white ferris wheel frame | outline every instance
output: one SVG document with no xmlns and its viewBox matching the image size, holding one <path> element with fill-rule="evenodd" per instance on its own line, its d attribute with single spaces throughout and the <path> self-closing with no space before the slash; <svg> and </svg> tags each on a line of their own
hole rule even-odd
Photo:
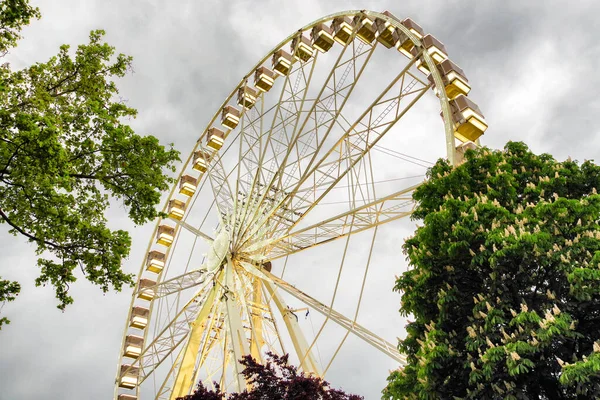
<svg viewBox="0 0 600 400">
<path fill-rule="evenodd" d="M 255 307 L 246 303 L 254 299 L 243 287 L 259 282 L 261 296 L 269 296 L 283 320 L 303 370 L 320 375 L 325 371 L 310 352 L 315 342 L 309 345 L 280 292 L 285 292 L 343 328 L 371 345 L 402 365 L 406 364 L 406 357 L 399 353 L 397 347 L 356 322 L 356 317 L 349 318 L 303 292 L 263 267 L 265 263 L 329 241 L 351 235 L 409 215 L 413 210 L 403 208 L 411 199 L 411 193 L 418 185 L 409 187 L 382 198 L 357 206 L 353 209 L 296 231 L 291 230 L 314 206 L 307 197 L 298 197 L 298 192 L 286 192 L 273 202 L 278 204 L 264 214 L 248 200 L 242 201 L 229 186 L 232 178 L 224 169 L 218 151 L 205 146 L 210 128 L 216 126 L 222 109 L 233 102 L 240 88 L 246 93 L 251 75 L 275 53 L 316 26 L 340 17 L 381 19 L 409 38 L 418 52 L 381 94 L 366 110 L 357 123 L 351 124 L 346 132 L 321 160 L 316 160 L 317 150 L 295 187 L 299 188 L 302 182 L 311 179 L 329 188 L 340 176 L 331 177 L 332 166 L 324 162 L 336 146 L 342 147 L 345 140 L 355 148 L 340 156 L 351 169 L 429 88 L 434 88 L 439 99 L 444 127 L 447 160 L 453 165 L 457 164 L 455 126 L 444 83 L 433 58 L 424 48 L 421 38 L 397 20 L 385 14 L 371 11 L 356 10 L 332 14 L 311 23 L 288 36 L 254 66 L 219 107 L 186 160 L 177 179 L 178 183 L 195 162 L 194 155 L 203 150 L 207 168 L 202 183 L 212 187 L 222 228 L 217 236 L 213 237 L 182 219 L 170 218 L 158 220 L 146 252 L 151 252 L 160 225 L 167 220 L 176 233 L 183 230 L 212 243 L 209 257 L 202 267 L 162 280 L 164 274 L 159 273 L 155 285 L 144 290 L 152 292 L 147 327 L 153 314 L 155 300 L 193 288 L 200 289 L 189 302 L 180 307 L 170 323 L 147 344 L 150 329 L 143 329 L 143 345 L 140 353 L 128 367 L 121 368 L 134 307 L 142 290 L 139 282 L 146 274 L 146 260 L 141 266 L 124 331 L 115 386 L 115 399 L 138 398 L 141 385 L 178 347 L 182 349 L 168 372 L 173 382 L 170 388 L 165 379 L 155 397 L 165 399 L 190 394 L 204 360 L 198 360 L 199 346 L 215 346 L 202 339 L 202 330 L 220 329 L 230 341 L 232 359 L 223 361 L 232 367 L 237 379 L 235 387 L 243 390 L 245 386 L 239 361 L 244 354 L 256 354 L 265 345 L 262 333 L 255 332 L 267 328 L 264 322 L 248 314 L 249 330 L 243 326 L 241 307 Z M 433 79 L 433 84 L 424 82 L 408 71 L 418 59 L 426 65 Z M 258 137 L 264 133 L 263 126 L 253 126 L 250 110 L 242 108 L 242 130 L 258 132 Z M 355 39 L 358 28 L 355 27 L 327 81 L 333 76 L 347 47 L 356 52 Z M 257 204 L 262 204 L 271 191 L 260 191 L 254 178 L 248 192 L 260 194 Z M 131 376 L 135 396 L 118 388 L 121 382 Z M 423 86 L 414 91 L 404 86 L 404 78 L 409 75 Z M 221 320 L 207 319 L 215 303 L 219 303 Z M 162 212 L 169 213 L 169 201 L 176 197 L 178 185 L 174 184 Z M 406 108 L 400 108 L 399 101 L 409 93 L 417 95 Z M 370 52 L 359 69 L 354 65 L 355 85 L 370 57 Z M 305 125 L 296 129 L 289 146 L 297 145 Z M 276 183 L 283 194 L 284 185 L 273 174 L 270 189 Z M 267 226 L 272 228 L 268 238 L 256 241 Z M 384 116 L 374 114 L 374 108 L 387 104 Z M 335 122 L 351 92 L 352 87 L 333 118 Z M 299 64 L 303 74 L 306 63 L 297 60 L 291 66 Z M 390 94 L 399 82 L 401 90 L 395 95 Z M 257 168 L 265 161 L 254 155 Z M 261 103 L 265 92 L 260 92 L 255 104 Z M 332 97 L 337 100 L 335 76 Z M 376 39 L 367 51 L 373 52 L 377 45 Z M 248 157 L 252 158 L 252 144 L 248 144 Z M 232 253 L 232 249 L 244 251 L 243 256 Z M 279 169 L 286 168 L 287 155 L 290 148 Z M 288 95 L 292 97 L 298 95 L 293 88 Z M 357 58 L 354 52 L 350 61 L 353 65 Z M 192 195 L 184 206 L 192 206 Z M 244 155 L 240 144 L 240 164 Z M 286 93 L 284 83 L 280 101 Z M 305 88 L 310 86 L 311 71 Z M 277 326 L 273 323 L 275 334 L 279 335 Z M 273 231 L 276 224 L 284 227 Z M 285 225 L 286 214 L 291 222 Z M 284 215 L 275 214 L 283 209 Z M 225 133 L 225 138 L 233 129 Z"/>
</svg>

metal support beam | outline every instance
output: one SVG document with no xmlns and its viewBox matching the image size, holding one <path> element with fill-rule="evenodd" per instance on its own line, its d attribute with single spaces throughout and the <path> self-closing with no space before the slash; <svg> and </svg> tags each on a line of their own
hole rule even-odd
<svg viewBox="0 0 600 400">
<path fill-rule="evenodd" d="M 277 291 L 276 287 L 272 283 L 267 280 L 263 280 L 263 284 L 273 299 L 277 307 L 283 318 L 293 343 L 296 353 L 301 361 L 302 359 L 301 366 L 303 371 L 309 373 L 311 372 L 319 376 L 322 376 L 322 370 L 321 368 L 310 351 L 306 339 L 303 334 L 296 318 L 292 314 L 284 300 Z"/>
<path fill-rule="evenodd" d="M 243 356 L 250 354 L 248 342 L 242 323 L 240 306 L 238 303 L 238 296 L 243 295 L 243 287 L 236 288 L 236 284 L 234 275 L 235 273 L 232 261 L 228 258 L 227 264 L 225 268 L 225 278 L 226 292 L 223 294 L 226 306 L 226 311 L 227 330 L 231 339 L 230 342 L 232 352 L 235 359 L 234 368 L 235 379 L 238 392 L 241 392 L 245 387 L 245 381 L 241 373 L 244 368 L 240 362 Z"/>
<path fill-rule="evenodd" d="M 153 291 L 155 299 L 173 294 L 202 284 L 206 281 L 207 277 L 212 277 L 214 274 L 208 274 L 206 270 L 193 270 L 186 273 L 167 280 L 157 284 L 151 287 L 143 288 L 144 291 Z M 139 293 L 142 289 L 138 289 Z"/>
<path fill-rule="evenodd" d="M 214 305 L 214 301 L 219 290 L 219 286 L 215 285 L 211 289 L 196 319 L 191 325 L 191 330 L 189 334 L 189 338 L 184 351 L 180 367 L 177 373 L 171 394 L 171 400 L 188 395 L 194 384 L 193 380 L 196 360 L 198 355 L 205 326 L 204 323 Z"/>
<path fill-rule="evenodd" d="M 289 234 L 266 241 L 256 241 L 257 246 L 248 248 L 255 250 L 251 254 L 264 252 L 271 261 L 275 259 L 290 255 L 310 247 L 316 246 L 370 229 L 375 227 L 410 215 L 413 211 L 415 203 L 412 199 L 412 193 L 420 184 L 409 187 L 377 200 L 340 214 Z M 265 248 L 270 249 L 265 252 Z"/>
<path fill-rule="evenodd" d="M 259 270 L 250 264 L 244 263 L 247 270 L 264 280 L 265 285 L 270 284 L 272 288 L 274 285 L 301 301 L 338 324 L 340 326 L 346 329 L 385 354 L 396 360 L 402 365 L 407 365 L 406 356 L 399 353 L 397 347 L 355 322 L 296 288 L 283 280 L 264 270 Z"/>
</svg>

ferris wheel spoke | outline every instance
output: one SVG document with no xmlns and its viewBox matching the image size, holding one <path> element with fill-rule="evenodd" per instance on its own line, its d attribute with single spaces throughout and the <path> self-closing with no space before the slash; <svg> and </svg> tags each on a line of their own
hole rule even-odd
<svg viewBox="0 0 600 400">
<path fill-rule="evenodd" d="M 297 167 L 301 154 L 305 153 L 313 140 L 306 140 L 306 138 L 312 137 L 317 129 L 312 129 L 308 131 L 303 131 L 309 121 L 316 122 L 315 114 L 318 110 L 321 121 L 324 115 L 321 115 L 323 110 L 328 109 L 336 99 L 336 96 L 347 90 L 351 85 L 342 87 L 353 65 L 353 58 L 342 63 L 345 52 L 350 47 L 346 44 L 341 51 L 335 63 L 329 72 L 327 80 L 319 92 L 315 99 L 305 99 L 306 102 L 312 104 L 310 110 L 307 110 L 303 119 L 300 112 L 293 113 L 294 123 L 293 132 L 287 136 L 288 141 L 281 152 L 274 152 L 270 162 L 278 164 L 275 170 L 270 170 L 270 177 L 269 182 L 271 186 L 275 182 L 287 176 L 285 172 Z M 346 68 L 343 74 L 339 73 L 336 76 L 336 71 L 342 67 Z M 321 125 L 329 124 L 329 120 Z"/>
<path fill-rule="evenodd" d="M 430 86 L 422 86 L 417 91 L 413 90 L 419 83 L 409 71 L 412 63 L 409 63 L 387 87 L 357 120 L 311 169 L 305 172 L 302 178 L 292 186 L 286 187 L 282 191 L 285 195 L 277 203 L 261 220 L 247 237 L 251 236 L 269 222 L 267 228 L 274 237 L 288 232 L 294 226 L 356 165 L 391 127 L 406 113 L 427 90 Z M 305 191 L 303 195 L 298 195 L 298 191 L 302 188 L 304 183 L 304 188 L 317 187 L 325 185 L 326 189 L 318 198 L 313 190 Z M 414 93 L 417 93 L 405 107 L 401 107 L 400 100 Z M 409 76 L 409 82 L 405 82 L 405 76 Z M 279 216 L 273 215 L 279 210 Z"/>
<path fill-rule="evenodd" d="M 214 289 L 209 291 L 201 289 L 199 292 L 200 298 L 195 296 L 185 305 L 182 308 L 173 319 L 169 321 L 156 337 L 142 350 L 140 354 L 131 365 L 132 368 L 139 368 L 140 384 L 177 348 L 186 340 L 190 331 L 190 326 L 198 317 L 198 315 L 203 309 L 212 307 L 215 295 Z"/>
<path fill-rule="evenodd" d="M 261 278 L 266 285 L 274 285 L 307 305 L 320 313 L 348 331 L 397 361 L 402 365 L 406 365 L 406 356 L 402 355 L 395 346 L 357 323 L 353 320 L 347 317 L 322 303 L 296 288 L 292 285 L 265 270 L 259 270 L 248 263 L 247 268 Z"/>
<path fill-rule="evenodd" d="M 215 198 L 215 203 L 219 212 L 219 215 L 222 222 L 224 217 L 231 214 L 234 206 L 234 198 L 229 184 L 228 177 L 219 154 L 217 151 L 213 151 L 211 158 L 211 162 L 207 172 L 209 179 Z"/>
<path fill-rule="evenodd" d="M 205 363 L 210 357 L 212 353 L 218 346 L 217 346 L 222 340 L 221 332 L 225 331 L 225 321 L 223 308 L 221 304 L 213 313 L 210 318 L 210 320 L 207 324 L 206 331 L 202 345 L 200 349 L 198 364 L 197 368 L 205 364 Z M 208 376 L 207 379 L 208 383 L 213 383 L 210 381 L 216 372 L 214 371 L 207 371 Z M 195 374 L 197 375 L 199 371 L 197 370 Z"/>
<path fill-rule="evenodd" d="M 286 155 L 285 161 L 290 161 L 283 170 L 278 171 L 277 179 L 274 183 L 275 188 L 281 190 L 300 179 L 304 170 L 309 168 L 316 155 L 330 133 L 332 128 L 359 80 L 375 49 L 375 45 L 368 46 L 364 51 L 364 43 L 351 41 L 351 45 L 346 45 L 339 56 L 319 94 L 315 100 L 311 109 L 303 121 L 291 147 Z M 352 49 L 351 53 L 347 59 L 343 56 L 348 48 Z M 302 166 L 303 162 L 308 162 L 308 166 Z"/>
<path fill-rule="evenodd" d="M 242 324 L 241 313 L 241 309 L 238 303 L 239 297 L 244 296 L 242 287 L 236 283 L 234 268 L 231 260 L 228 260 L 225 270 L 225 280 L 226 290 L 224 295 L 226 311 L 227 331 L 230 341 L 229 341 L 233 355 L 234 379 L 238 391 L 242 391 L 245 386 L 245 382 L 242 375 L 243 367 L 241 363 L 242 356 L 250 354 L 246 334 Z"/>
<path fill-rule="evenodd" d="M 297 319 L 292 313 L 282 297 L 278 292 L 274 284 L 273 284 L 267 280 L 263 280 L 263 285 L 271 296 L 277 308 L 282 316 L 291 339 L 296 353 L 301 361 L 300 367 L 307 373 L 314 373 L 320 377 L 322 374 L 322 369 L 313 355 L 306 339 L 300 327 Z"/>
<path fill-rule="evenodd" d="M 284 217 L 277 221 L 273 221 L 275 231 L 272 235 L 277 236 L 288 232 L 302 220 L 356 164 L 364 158 L 373 147 L 391 128 L 428 90 L 430 86 L 423 86 L 418 89 L 414 89 L 418 82 L 408 70 L 408 65 L 337 142 L 315 165 L 294 188 L 287 188 L 286 191 L 290 193 L 281 203 Z M 301 196 L 296 194 L 303 183 L 305 188 L 316 187 L 327 187 L 322 193 L 316 194 L 314 190 L 308 190 Z M 413 94 L 411 101 L 402 108 L 400 100 Z M 410 79 L 406 82 L 405 77 Z"/>
<path fill-rule="evenodd" d="M 150 295 L 155 299 L 171 295 L 172 294 L 181 292 L 190 288 L 198 286 L 204 283 L 209 276 L 215 276 L 212 274 L 208 274 L 206 270 L 196 269 L 175 277 L 168 279 L 153 286 L 140 288 L 136 289 L 138 294 L 143 293 L 147 295 Z"/>
<path fill-rule="evenodd" d="M 264 314 L 268 310 L 262 302 L 262 288 L 259 281 L 255 278 L 242 273 L 243 272 L 236 268 L 235 273 L 236 278 L 239 283 L 239 288 L 237 291 L 237 297 L 241 304 L 241 309 L 245 315 L 249 326 L 250 334 L 249 340 L 250 344 L 250 353 L 254 359 L 262 363 L 262 355 L 260 351 L 265 344 L 265 339 L 263 335 L 264 326 L 263 322 Z"/>
<path fill-rule="evenodd" d="M 337 119 L 359 80 L 374 51 L 375 46 L 370 46 L 364 51 L 363 44 L 357 45 L 353 40 L 350 45 L 345 46 L 329 73 L 325 83 L 300 126 L 295 128 L 293 138 L 285 147 L 283 152 L 273 155 L 273 162 L 283 155 L 283 159 L 279 164 L 277 170 L 271 174 L 272 178 L 267 184 L 257 204 L 262 204 L 268 197 L 270 203 L 276 203 L 289 194 L 281 188 L 297 183 L 304 171 L 312 162 L 334 126 Z M 259 209 L 246 220 L 246 232 L 260 216 Z M 351 54 L 344 57 L 347 48 L 352 48 Z M 300 114 L 296 118 L 296 124 L 300 119 Z M 270 211 L 274 214 L 274 206 Z"/>
<path fill-rule="evenodd" d="M 156 392 L 157 394 L 154 400 L 170 400 L 170 395 L 173 389 L 172 382 L 174 381 L 177 370 L 178 371 L 181 361 L 183 353 L 183 348 L 179 351 L 175 360 L 171 366 L 162 383 L 160 387 Z"/>
<path fill-rule="evenodd" d="M 402 190 L 372 202 L 335 216 L 313 225 L 290 233 L 285 236 L 276 239 L 266 246 L 271 248 L 267 253 L 268 260 L 272 260 L 293 254 L 308 248 L 316 246 L 351 235 L 356 234 L 375 227 L 410 215 L 413 211 L 415 204 L 411 194 L 420 184 Z"/>
<path fill-rule="evenodd" d="M 264 345 L 268 346 L 268 351 L 280 355 L 287 354 L 286 349 L 279 330 L 277 324 L 271 304 L 272 296 L 264 288 L 261 280 L 257 278 L 253 275 L 249 274 L 252 278 L 252 284 L 254 287 L 253 298 L 252 302 L 248 302 L 249 308 L 249 314 L 252 318 L 252 323 L 258 325 L 254 328 L 257 339 L 252 341 L 251 352 L 252 355 L 252 346 L 256 347 L 255 351 L 259 351 L 258 357 L 254 358 L 258 360 L 262 359 L 260 352 Z"/>
<path fill-rule="evenodd" d="M 271 126 L 264 135 L 259 133 L 258 138 L 266 137 L 263 144 L 258 139 L 253 142 L 257 144 L 257 150 L 260 154 L 251 168 L 247 167 L 244 175 L 238 177 L 238 183 L 247 182 L 247 190 L 237 193 L 245 196 L 244 203 L 239 216 L 240 226 L 244 226 L 249 210 L 257 210 L 257 206 L 265 200 L 253 201 L 258 197 L 261 190 L 266 194 L 269 190 L 264 190 L 265 184 L 276 171 L 279 154 L 285 153 L 285 149 L 289 148 L 291 139 L 293 137 L 305 105 L 306 99 L 316 63 L 316 59 L 312 58 L 307 62 L 295 64 L 299 66 L 286 76 L 280 96 L 280 100 L 275 108 Z M 261 114 L 260 122 L 262 123 L 265 116 L 264 110 Z M 269 161 L 264 160 L 268 154 L 273 154 Z M 295 74 L 295 82 L 292 87 L 292 78 Z M 245 162 L 242 156 L 240 166 Z M 242 233 L 238 232 L 237 237 Z"/>
<path fill-rule="evenodd" d="M 238 139 L 239 140 L 238 159 L 236 178 L 236 194 L 247 193 L 249 188 L 250 182 L 248 176 L 248 171 L 255 171 L 259 164 L 259 155 L 261 146 L 262 138 L 261 130 L 263 129 L 264 105 L 264 92 L 257 99 L 252 108 L 243 113 L 241 121 L 241 127 Z"/>
<path fill-rule="evenodd" d="M 177 372 L 174 383 L 174 388 L 178 388 L 178 393 L 174 392 L 170 395 L 172 399 L 187 395 L 194 383 L 193 381 L 196 362 L 203 336 L 202 333 L 205 328 L 204 321 L 208 318 L 209 314 L 215 306 L 215 299 L 220 289 L 218 285 L 214 285 L 207 294 L 206 300 L 199 309 L 195 319 L 188 324 L 187 342 L 184 348 L 180 366 Z M 223 275 L 219 273 L 219 278 Z"/>
<path fill-rule="evenodd" d="M 169 220 L 193 234 L 204 239 L 209 242 L 213 242 L 215 239 L 205 233 L 189 224 L 183 220 L 180 220 L 175 218 L 169 217 Z"/>
<path fill-rule="evenodd" d="M 251 125 L 261 125 L 251 145 L 246 146 L 247 149 L 252 149 L 256 152 L 252 168 L 246 168 L 243 175 L 239 179 L 249 185 L 256 181 L 256 173 L 263 169 L 266 173 L 272 172 L 263 163 L 267 149 L 272 149 L 274 145 L 272 141 L 276 142 L 275 148 L 287 147 L 287 142 L 292 136 L 290 130 L 296 126 L 298 117 L 301 113 L 315 66 L 315 58 L 303 63 L 293 62 L 291 72 L 285 76 L 280 95 L 279 101 L 274 107 L 267 110 L 261 110 L 260 116 L 252 121 Z M 269 128 L 265 129 L 265 118 L 273 110 L 273 118 Z M 259 144 L 258 137 L 265 136 L 265 141 Z M 295 77 L 295 84 L 291 84 Z M 244 193 L 249 194 L 250 190 Z"/>
<path fill-rule="evenodd" d="M 304 72 L 306 65 L 302 66 L 298 73 L 293 88 L 290 81 L 293 74 L 287 75 L 278 105 L 270 128 L 266 133 L 266 145 L 262 154 L 262 165 L 266 168 L 267 176 L 263 183 L 269 182 L 279 167 L 281 158 L 285 155 L 286 151 L 290 146 L 293 138 L 293 132 L 297 125 L 299 118 L 299 109 L 298 104 L 302 104 L 307 101 L 306 97 L 308 93 L 308 85 L 311 80 L 315 64 L 314 60 L 311 60 L 311 68 L 308 78 Z M 283 100 L 284 95 L 289 97 Z M 266 159 L 270 153 L 270 158 Z M 297 96 L 301 93 L 302 97 Z"/>
</svg>

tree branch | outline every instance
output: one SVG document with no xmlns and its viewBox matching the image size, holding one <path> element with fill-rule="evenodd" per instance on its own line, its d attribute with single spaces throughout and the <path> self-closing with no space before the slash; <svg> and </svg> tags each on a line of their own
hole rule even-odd
<svg viewBox="0 0 600 400">
<path fill-rule="evenodd" d="M 113 179 L 125 177 L 130 175 L 124 173 L 120 173 L 122 174 L 117 174 L 102 176 L 93 175 L 85 174 L 69 174 L 70 177 L 84 179 L 99 180 L 109 184 L 114 184 L 113 182 L 109 182 L 108 180 Z"/>
<path fill-rule="evenodd" d="M 79 71 L 81 65 L 77 63 L 75 70 L 70 74 L 69 74 L 55 84 L 47 88 L 47 91 L 50 92 L 55 90 L 59 87 L 65 82 L 70 79 L 76 77 Z"/>
<path fill-rule="evenodd" d="M 1 176 L 5 175 L 12 161 L 19 151 L 20 149 L 27 141 L 22 142 L 24 143 L 19 144 L 13 153 L 8 160 L 2 171 L 0 171 L 0 176 Z"/>
<path fill-rule="evenodd" d="M 36 242 L 45 244 L 54 248 L 65 250 L 70 250 L 73 246 L 64 246 L 38 238 L 35 236 L 25 231 L 17 225 L 11 221 L 5 213 L 0 209 L 0 217 L 7 223 L 16 230 L 23 235 Z"/>
</svg>

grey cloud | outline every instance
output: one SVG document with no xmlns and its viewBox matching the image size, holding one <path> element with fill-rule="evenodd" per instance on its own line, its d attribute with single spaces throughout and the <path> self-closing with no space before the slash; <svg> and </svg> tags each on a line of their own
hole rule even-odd
<svg viewBox="0 0 600 400">
<path fill-rule="evenodd" d="M 174 142 L 184 158 L 220 104 L 253 65 L 287 35 L 315 19 L 340 10 L 364 8 L 364 3 L 349 1 L 323 2 L 313 1 L 177 1 L 58 0 L 39 3 L 44 18 L 24 30 L 25 38 L 10 56 L 11 66 L 17 68 L 53 56 L 61 43 L 84 44 L 91 29 L 102 28 L 107 31 L 107 40 L 121 52 L 134 56 L 134 72 L 119 82 L 122 97 L 140 111 L 137 119 L 130 122 L 138 132 L 156 135 L 165 142 Z M 560 158 L 597 159 L 600 125 L 596 117 L 600 107 L 596 92 L 600 79 L 595 70 L 600 54 L 596 16 L 600 8 L 597 2 L 545 2 L 415 1 L 402 2 L 382 1 L 367 4 L 378 12 L 387 9 L 399 17 L 411 17 L 446 44 L 451 58 L 465 70 L 473 87 L 472 97 L 480 105 L 490 125 L 482 143 L 499 148 L 509 139 L 526 141 L 535 151 L 548 151 Z M 0 399 L 27 399 L 42 394 L 49 398 L 73 399 L 80 398 L 102 399 L 111 397 L 122 331 L 131 293 L 103 293 L 82 280 L 72 288 L 76 301 L 64 314 L 57 310 L 51 289 L 32 287 L 37 272 L 32 248 L 22 240 L 0 232 L 1 253 L 0 274 L 6 279 L 19 279 L 23 285 L 23 295 L 1 311 L 14 321 L 0 333 Z M 400 250 L 403 239 L 411 234 L 414 224 L 407 220 L 382 230 L 377 255 L 389 264 L 376 266 L 386 272 L 369 282 L 359 320 L 390 341 L 403 333 L 403 321 L 398 315 L 399 295 L 391 292 L 393 274 L 399 274 L 406 264 Z M 392 363 L 350 338 L 328 377 L 333 385 L 364 394 L 368 400 L 378 397 Z M 124 267 L 129 272 L 138 272 L 151 226 L 132 227 L 118 205 L 109 212 L 112 224 L 132 230 L 133 250 Z M 426 141 L 417 141 L 419 154 L 432 154 L 438 143 L 428 148 Z M 328 287 L 308 288 L 309 293 L 328 294 Z M 308 271 L 318 272 L 319 254 Z M 360 281 L 353 276 L 346 281 L 354 288 Z M 401 139 L 389 142 L 401 146 Z M 419 122 L 420 114 L 409 121 Z M 431 100 L 426 107 L 435 108 Z M 301 282 L 302 272 L 295 276 Z"/>
</svg>

